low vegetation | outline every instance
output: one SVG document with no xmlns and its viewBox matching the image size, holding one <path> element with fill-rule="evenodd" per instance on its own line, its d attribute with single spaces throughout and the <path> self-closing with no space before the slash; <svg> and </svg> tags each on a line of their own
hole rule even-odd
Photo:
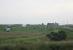
<svg viewBox="0 0 73 50">
<path fill-rule="evenodd" d="M 66 31 L 60 31 L 56 32 L 52 32 L 49 34 L 47 34 L 48 39 L 56 41 L 66 40 L 67 36 L 65 32 Z"/>
<path fill-rule="evenodd" d="M 51 27 L 48 26 L 47 28 L 47 25 L 42 25 L 44 24 L 40 25 L 33 25 L 29 26 L 29 25 L 25 27 L 18 27 L 19 25 L 16 27 L 17 26 L 13 27 L 10 27 L 13 29 L 9 32 L 7 32 L 3 30 L 4 28 L 4 26 L 0 26 L 0 50 L 73 50 L 73 33 L 72 28 L 72 26 L 70 30 L 70 27 L 61 26 L 57 27 L 53 27 L 55 28 Z M 47 38 L 46 35 L 52 33 L 50 32 L 55 32 L 59 31 L 60 30 L 66 31 L 65 32 L 67 36 L 65 40 L 57 41 L 53 41 L 49 40 L 48 36 Z"/>
</svg>

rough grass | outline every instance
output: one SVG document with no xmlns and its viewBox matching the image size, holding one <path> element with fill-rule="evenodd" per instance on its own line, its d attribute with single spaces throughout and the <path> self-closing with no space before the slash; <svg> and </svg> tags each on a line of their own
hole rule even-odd
<svg viewBox="0 0 73 50">
<path fill-rule="evenodd" d="M 46 34 L 40 33 L 31 33 L 17 32 L 0 32 L 0 50 L 73 50 L 73 40 L 57 41 L 49 41 L 47 37 L 46 38 Z M 70 38 L 69 36 L 68 38 Z M 72 34 L 71 35 L 72 37 Z"/>
</svg>

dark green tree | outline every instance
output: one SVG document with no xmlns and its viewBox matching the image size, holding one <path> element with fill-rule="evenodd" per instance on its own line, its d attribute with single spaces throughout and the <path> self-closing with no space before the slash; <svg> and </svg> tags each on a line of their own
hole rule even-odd
<svg viewBox="0 0 73 50">
<path fill-rule="evenodd" d="M 68 37 L 67 36 L 65 32 L 66 31 L 60 31 L 56 32 L 52 32 L 49 34 L 47 34 L 47 37 L 51 40 L 59 41 L 64 40 Z"/>
</svg>

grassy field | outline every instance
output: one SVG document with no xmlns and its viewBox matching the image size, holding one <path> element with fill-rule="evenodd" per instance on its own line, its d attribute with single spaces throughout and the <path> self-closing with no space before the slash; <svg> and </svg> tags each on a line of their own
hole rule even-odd
<svg viewBox="0 0 73 50">
<path fill-rule="evenodd" d="M 40 33 L 32 33 L 18 32 L 0 32 L 0 50 L 55 50 L 53 49 L 58 50 L 56 49 L 61 50 L 68 50 L 66 49 L 70 50 L 69 49 L 73 50 L 73 40 L 57 41 L 50 41 L 46 36 L 46 34 Z M 70 37 L 69 36 L 69 38 L 70 38 Z"/>
<path fill-rule="evenodd" d="M 58 28 L 49 28 L 49 29 L 45 26 L 43 26 L 39 25 L 41 26 L 37 26 L 25 27 L 12 27 L 11 31 L 9 32 L 7 32 L 5 31 L 3 26 L 0 27 L 0 50 L 73 50 L 73 28 L 71 27 L 66 27 L 64 28 L 63 26 Z M 63 41 L 51 41 L 45 36 L 48 34 L 52 31 L 59 31 L 57 30 L 62 30 L 66 32 L 67 35 L 67 39 Z"/>
<path fill-rule="evenodd" d="M 2 44 L 6 43 L 10 43 L 8 42 L 13 43 L 33 43 L 40 42 L 40 41 L 44 39 L 41 39 L 45 37 L 45 35 L 41 33 L 30 33 L 18 32 L 0 32 L 0 44 L 1 44 L 4 43 Z M 44 40 L 46 40 L 45 38 Z M 1 43 L 1 42 L 2 42 L 3 43 Z"/>
</svg>

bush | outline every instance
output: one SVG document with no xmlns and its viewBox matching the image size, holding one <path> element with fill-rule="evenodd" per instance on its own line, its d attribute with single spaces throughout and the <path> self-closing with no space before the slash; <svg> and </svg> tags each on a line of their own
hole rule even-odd
<svg viewBox="0 0 73 50">
<path fill-rule="evenodd" d="M 49 34 L 47 34 L 47 37 L 51 40 L 59 41 L 64 40 L 68 37 L 67 36 L 65 32 L 66 31 L 60 31 L 56 32 L 52 32 Z"/>
</svg>

